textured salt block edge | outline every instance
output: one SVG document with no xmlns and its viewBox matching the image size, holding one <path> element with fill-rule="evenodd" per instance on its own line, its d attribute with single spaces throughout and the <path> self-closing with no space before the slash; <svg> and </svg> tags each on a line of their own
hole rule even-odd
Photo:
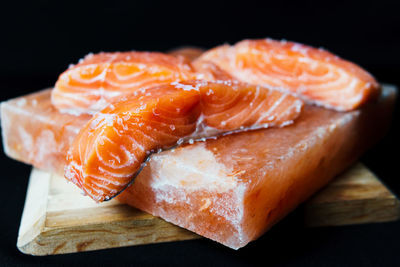
<svg viewBox="0 0 400 267">
<path fill-rule="evenodd" d="M 9 129 L 9 125 L 12 125 L 13 121 L 10 121 L 7 117 L 3 117 L 4 113 L 7 113 L 11 109 L 15 109 L 9 104 L 15 103 L 19 106 L 20 104 L 23 105 L 27 102 L 25 98 L 30 96 L 43 94 L 53 89 L 51 86 L 47 88 L 33 92 L 29 94 L 10 99 L 0 102 L 0 118 L 1 132 L 1 136 L 3 144 L 4 153 L 9 157 L 18 161 L 23 162 L 31 166 L 31 163 L 22 158 L 16 154 L 11 151 L 8 146 L 8 133 L 4 129 Z M 22 109 L 19 109 L 13 112 L 23 113 L 21 114 L 31 115 L 30 113 Z"/>
</svg>

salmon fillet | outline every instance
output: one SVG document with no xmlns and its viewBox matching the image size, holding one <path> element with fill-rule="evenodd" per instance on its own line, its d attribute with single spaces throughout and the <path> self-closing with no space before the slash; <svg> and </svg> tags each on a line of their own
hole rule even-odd
<svg viewBox="0 0 400 267">
<path fill-rule="evenodd" d="M 376 80 L 367 72 L 355 64 L 340 58 L 327 51 L 292 42 L 264 39 L 260 40 L 244 40 L 232 46 L 228 45 L 223 45 L 207 51 L 195 60 L 194 64 L 198 64 L 203 61 L 212 62 L 238 80 L 253 84 L 275 87 L 285 91 L 293 92 L 309 102 L 340 111 L 346 111 L 353 110 L 379 96 L 380 87 Z"/>
<path fill-rule="evenodd" d="M 73 144 L 67 159 L 68 163 L 65 174 L 66 178 L 78 186 L 93 199 L 99 202 L 110 199 L 126 188 L 133 180 L 150 154 L 158 150 L 170 148 L 187 140 L 192 143 L 196 140 L 216 136 L 224 133 L 288 125 L 301 114 L 302 101 L 291 95 L 282 92 L 235 82 L 222 82 L 188 81 L 163 85 L 138 92 L 132 96 L 115 103 L 93 116 L 81 131 Z"/>
<path fill-rule="evenodd" d="M 52 92 L 52 104 L 62 112 L 77 115 L 84 113 L 92 114 L 103 109 L 110 103 L 117 101 L 124 96 L 129 95 L 138 90 L 149 88 L 159 85 L 183 80 L 200 79 L 212 81 L 215 80 L 233 80 L 233 77 L 211 62 L 203 62 L 193 63 L 192 60 L 199 56 L 201 50 L 190 48 L 176 50 L 169 53 L 171 55 L 154 52 L 123 52 L 90 54 L 87 56 L 76 65 L 72 65 L 68 70 L 61 74 Z"/>
<path fill-rule="evenodd" d="M 76 65 L 71 66 L 70 68 L 60 75 L 52 92 L 52 104 L 61 111 L 73 114 L 90 113 L 94 113 L 101 110 L 114 100 L 140 89 L 151 87 L 162 84 L 182 80 L 194 79 L 195 75 L 190 65 L 187 64 L 183 58 L 155 52 L 117 52 L 113 53 L 109 53 L 89 54 Z"/>
</svg>

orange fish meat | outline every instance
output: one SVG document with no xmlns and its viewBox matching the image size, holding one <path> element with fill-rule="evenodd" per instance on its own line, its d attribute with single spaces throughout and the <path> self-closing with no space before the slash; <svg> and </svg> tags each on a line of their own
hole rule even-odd
<svg viewBox="0 0 400 267">
<path fill-rule="evenodd" d="M 340 58 L 327 51 L 292 42 L 263 39 L 261 40 L 244 40 L 232 46 L 226 45 L 220 46 L 203 53 L 195 62 L 201 61 L 212 62 L 240 81 L 258 85 L 275 87 L 290 91 L 315 104 L 341 111 L 347 111 L 355 109 L 372 99 L 376 99 L 380 92 L 380 87 L 376 80 L 367 72 L 355 64 Z"/>
<path fill-rule="evenodd" d="M 191 47 L 182 47 L 169 52 L 167 53 L 175 56 L 183 58 L 186 62 L 192 66 L 193 70 L 197 74 L 196 79 L 201 79 L 210 81 L 223 80 L 235 80 L 234 77 L 213 63 L 208 61 L 195 61 L 205 51 L 199 48 Z"/>
<path fill-rule="evenodd" d="M 206 61 L 195 61 L 190 64 L 197 75 L 197 79 L 201 79 L 210 81 L 223 80 L 227 81 L 232 80 L 237 80 L 231 75 L 227 72 L 222 69 L 217 65 L 212 62 Z"/>
<path fill-rule="evenodd" d="M 163 85 L 138 92 L 132 96 L 110 105 L 102 111 L 94 115 L 92 119 L 82 129 L 75 140 L 67 157 L 68 164 L 65 173 L 65 177 L 76 184 L 93 199 L 100 202 L 112 198 L 126 188 L 143 166 L 143 164 L 151 153 L 161 149 L 170 148 L 185 141 L 191 143 L 195 140 L 214 136 L 225 133 L 278 126 L 284 126 L 293 122 L 300 114 L 303 104 L 301 100 L 289 94 L 274 90 L 229 81 L 223 82 L 189 81 Z"/>
<path fill-rule="evenodd" d="M 125 95 L 130 94 L 136 90 L 155 86 L 160 84 L 183 80 L 194 79 L 195 75 L 192 70 L 192 67 L 186 63 L 184 58 L 171 56 L 166 54 L 154 52 L 118 52 L 114 53 L 109 53 L 89 54 L 76 65 L 71 67 L 60 75 L 52 93 L 52 104 L 61 111 L 74 114 L 89 113 L 94 113 L 105 108 L 108 104 Z"/>
<path fill-rule="evenodd" d="M 169 51 L 168 54 L 178 57 L 181 57 L 189 63 L 193 61 L 201 55 L 204 51 L 203 49 L 196 47 L 179 47 L 181 48 L 174 49 Z"/>
</svg>

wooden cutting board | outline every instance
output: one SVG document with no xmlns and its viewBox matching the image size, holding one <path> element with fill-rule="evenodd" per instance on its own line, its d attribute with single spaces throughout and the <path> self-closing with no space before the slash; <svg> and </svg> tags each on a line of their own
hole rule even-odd
<svg viewBox="0 0 400 267">
<path fill-rule="evenodd" d="M 83 197 L 75 186 L 68 184 L 64 178 L 36 169 L 32 169 L 23 213 L 20 226 L 17 246 L 21 252 L 34 255 L 43 255 L 68 253 L 134 245 L 201 238 L 198 235 L 134 208 L 121 204 L 114 200 L 100 204 L 95 204 L 89 197 Z M 327 186 L 305 204 L 305 222 L 307 226 L 327 226 L 392 221 L 400 218 L 400 203 L 394 194 L 390 192 L 378 178 L 362 164 L 358 163 Z"/>
</svg>

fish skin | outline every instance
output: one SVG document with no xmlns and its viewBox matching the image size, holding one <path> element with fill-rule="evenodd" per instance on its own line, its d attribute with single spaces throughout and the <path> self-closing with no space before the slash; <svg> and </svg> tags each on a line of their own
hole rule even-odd
<svg viewBox="0 0 400 267">
<path fill-rule="evenodd" d="M 299 115 L 304 103 L 299 99 L 289 94 L 270 89 L 232 81 L 209 82 L 201 80 L 176 82 L 151 88 L 137 92 L 117 103 L 111 105 L 95 115 L 83 128 L 76 138 L 67 157 L 67 166 L 65 170 L 65 177 L 79 187 L 93 199 L 98 202 L 110 199 L 117 195 L 129 185 L 140 170 L 150 154 L 160 150 L 170 148 L 184 140 L 188 141 L 217 136 L 216 135 L 261 128 L 276 127 L 282 127 L 293 122 Z"/>
<path fill-rule="evenodd" d="M 87 113 L 92 114 L 103 109 L 110 103 L 125 95 L 130 94 L 137 90 L 175 81 L 182 80 L 194 79 L 195 75 L 192 68 L 183 58 L 156 52 L 142 52 L 133 51 L 129 52 L 121 52 L 90 54 L 84 58 L 76 65 L 72 65 L 63 73 L 59 77 L 52 92 L 52 101 L 53 105 L 63 112 L 75 114 Z"/>
<path fill-rule="evenodd" d="M 261 39 L 257 40 L 243 40 L 232 46 L 224 45 L 208 50 L 195 60 L 194 64 L 203 61 L 212 62 L 240 81 L 265 86 L 270 86 L 294 93 L 311 103 L 341 111 L 347 111 L 356 109 L 368 102 L 375 100 L 380 94 L 381 87 L 372 75 L 354 63 L 345 60 L 325 50 L 315 48 L 298 43 L 268 39 Z"/>
</svg>

